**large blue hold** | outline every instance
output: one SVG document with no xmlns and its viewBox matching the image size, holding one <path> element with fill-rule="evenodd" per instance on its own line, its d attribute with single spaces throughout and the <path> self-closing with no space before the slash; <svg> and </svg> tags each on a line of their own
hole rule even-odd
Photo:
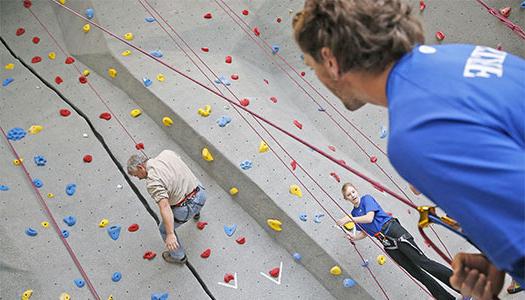
<svg viewBox="0 0 525 300">
<path fill-rule="evenodd" d="M 0 185 L 0 191 L 8 191 L 9 189 L 9 187 L 5 185 Z"/>
<path fill-rule="evenodd" d="M 155 57 L 159 58 L 163 57 L 163 52 L 162 54 L 161 50 L 155 50 L 149 53 L 151 54 L 151 55 Z"/>
<path fill-rule="evenodd" d="M 5 78 L 7 79 L 3 80 L 2 86 L 5 87 L 7 86 L 14 81 L 14 78 Z"/>
<path fill-rule="evenodd" d="M 46 166 L 44 165 L 48 162 L 47 161 L 44 156 L 40 155 L 36 155 L 34 158 L 34 161 L 37 166 Z"/>
<path fill-rule="evenodd" d="M 231 226 L 224 225 L 224 230 L 227 236 L 231 237 L 234 233 L 236 230 L 237 226 L 238 225 L 234 224 Z"/>
<path fill-rule="evenodd" d="M 81 279 L 75 279 L 74 282 L 77 287 L 81 288 L 85 286 L 85 281 Z"/>
<path fill-rule="evenodd" d="M 147 87 L 151 86 L 153 82 L 152 81 L 152 80 L 146 77 L 143 78 L 143 83 L 145 87 Z"/>
<path fill-rule="evenodd" d="M 70 227 L 75 225 L 76 223 L 76 218 L 73 216 L 68 216 L 63 219 L 63 220 L 69 227 L 70 225 Z"/>
<path fill-rule="evenodd" d="M 157 20 L 153 17 L 146 17 L 145 20 L 146 22 L 151 23 L 156 21 Z"/>
<path fill-rule="evenodd" d="M 21 139 L 25 137 L 27 133 L 26 132 L 25 130 L 21 128 L 16 127 L 11 129 L 10 129 L 7 134 L 8 139 L 11 140 L 16 141 Z"/>
<path fill-rule="evenodd" d="M 241 161 L 240 167 L 241 169 L 246 170 L 250 169 L 252 166 L 252 162 L 250 160 L 246 160 L 242 162 Z"/>
<path fill-rule="evenodd" d="M 113 240 L 117 240 L 119 237 L 121 229 L 121 226 L 115 225 L 113 225 L 107 229 L 107 231 L 109 235 Z"/>
<path fill-rule="evenodd" d="M 91 8 L 87 8 L 85 12 L 86 18 L 90 19 L 91 20 L 94 16 L 94 10 Z"/>
<path fill-rule="evenodd" d="M 34 179 L 33 182 L 34 186 L 38 188 L 41 188 L 43 186 L 43 182 L 39 179 Z"/>
<path fill-rule="evenodd" d="M 151 300 L 167 300 L 169 295 L 168 293 L 155 293 L 151 295 Z"/>
<path fill-rule="evenodd" d="M 115 272 L 112 276 L 112 280 L 113 282 L 117 282 L 121 280 L 122 276 L 120 272 Z"/>
<path fill-rule="evenodd" d="M 73 183 L 66 185 L 66 190 L 65 190 L 67 195 L 71 196 L 75 194 L 76 190 L 76 184 L 71 184 Z"/>
<path fill-rule="evenodd" d="M 224 127 L 231 122 L 232 118 L 228 116 L 221 116 L 217 121 L 217 123 L 220 127 Z"/>
<path fill-rule="evenodd" d="M 27 228 L 25 232 L 28 236 L 32 236 L 32 237 L 37 235 L 38 234 L 36 230 L 32 228 Z"/>
<path fill-rule="evenodd" d="M 356 283 L 353 279 L 349 278 L 347 278 L 343 280 L 343 284 L 345 288 L 350 288 L 356 285 Z"/>
</svg>

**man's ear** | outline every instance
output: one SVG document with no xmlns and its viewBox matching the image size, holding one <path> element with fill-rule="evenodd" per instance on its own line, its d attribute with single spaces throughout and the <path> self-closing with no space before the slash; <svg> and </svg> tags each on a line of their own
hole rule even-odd
<svg viewBox="0 0 525 300">
<path fill-rule="evenodd" d="M 327 72 L 332 80 L 336 80 L 339 76 L 339 68 L 338 63 L 330 48 L 324 47 L 321 50 L 321 56 L 323 60 L 323 64 L 326 68 Z"/>
</svg>

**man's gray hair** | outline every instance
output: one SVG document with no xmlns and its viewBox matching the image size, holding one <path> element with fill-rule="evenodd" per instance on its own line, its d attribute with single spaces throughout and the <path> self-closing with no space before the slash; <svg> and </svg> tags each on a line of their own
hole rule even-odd
<svg viewBox="0 0 525 300">
<path fill-rule="evenodd" d="M 127 169 L 128 173 L 132 171 L 136 171 L 137 167 L 138 166 L 145 163 L 148 159 L 145 155 L 139 154 L 133 154 L 128 160 L 127 165 Z"/>
</svg>

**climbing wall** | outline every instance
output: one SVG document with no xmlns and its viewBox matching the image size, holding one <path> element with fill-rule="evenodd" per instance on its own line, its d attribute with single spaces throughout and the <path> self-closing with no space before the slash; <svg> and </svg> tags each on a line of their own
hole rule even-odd
<svg viewBox="0 0 525 300">
<path fill-rule="evenodd" d="M 421 299 L 429 294 L 394 264 L 371 239 L 351 246 L 331 218 L 340 218 L 352 208 L 340 199 L 341 182 L 352 181 L 362 193 L 373 194 L 387 211 L 397 216 L 424 247 L 422 239 L 416 235 L 417 214 L 365 181 L 324 158 L 284 133 L 241 109 L 245 108 L 325 152 L 420 205 L 431 203 L 422 197 L 415 197 L 390 166 L 385 155 L 389 124 L 384 109 L 370 106 L 351 114 L 317 81 L 313 72 L 306 68 L 291 35 L 291 19 L 303 1 L 64 1 L 1 1 L 2 36 L 13 53 L 2 47 L 3 85 L 0 106 L 1 127 L 12 140 L 2 139 L 0 178 L 2 217 L 8 226 L 1 227 L 2 245 L 1 297 L 15 298 L 31 288 L 35 299 L 58 298 L 63 292 L 75 299 L 113 298 L 117 299 L 170 298 L 308 299 L 391 298 Z M 167 265 L 160 257 L 163 247 L 154 217 L 158 211 L 139 180 L 128 180 L 120 168 L 131 154 L 142 151 L 153 157 L 164 149 L 172 149 L 183 157 L 207 189 L 208 200 L 200 223 L 188 222 L 179 232 L 189 253 L 189 267 Z M 486 44 L 523 56 L 523 40 L 493 17 L 477 1 L 427 1 L 420 12 L 426 26 L 428 43 L 464 42 Z M 467 243 L 440 228 L 434 228 L 450 253 L 473 249 Z M 525 23 L 516 1 L 488 1 L 491 7 L 513 7 L 508 20 Z M 425 254 L 437 260 L 441 259 L 425 246 Z M 412 1 L 416 10 L 420 10 L 420 1 Z M 13 162 L 22 156 L 23 164 Z"/>
</svg>

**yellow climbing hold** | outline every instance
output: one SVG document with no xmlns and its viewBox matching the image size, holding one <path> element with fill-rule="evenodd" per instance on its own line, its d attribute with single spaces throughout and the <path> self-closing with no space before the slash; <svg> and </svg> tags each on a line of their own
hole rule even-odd
<svg viewBox="0 0 525 300">
<path fill-rule="evenodd" d="M 49 227 L 49 223 L 47 221 L 43 221 L 42 223 L 41 221 L 41 226 L 45 228 L 48 228 Z"/>
<path fill-rule="evenodd" d="M 21 297 L 22 300 L 26 300 L 30 299 L 33 293 L 33 290 L 29 289 L 25 291 L 24 291 Z"/>
<path fill-rule="evenodd" d="M 70 295 L 66 293 L 63 293 L 61 294 L 59 299 L 62 300 L 70 300 L 71 298 L 71 296 Z"/>
<path fill-rule="evenodd" d="M 134 118 L 135 118 L 141 115 L 142 113 L 143 112 L 139 109 L 133 109 L 130 113 L 130 115 Z"/>
<path fill-rule="evenodd" d="M 234 196 L 234 195 L 238 194 L 239 190 L 235 187 L 232 187 L 229 191 L 230 195 Z"/>
<path fill-rule="evenodd" d="M 345 229 L 349 230 L 350 231 L 354 229 L 355 227 L 355 223 L 353 222 L 348 222 L 344 224 Z"/>
<path fill-rule="evenodd" d="M 268 226 L 272 229 L 278 232 L 282 231 L 282 222 L 276 219 L 268 219 L 267 222 Z"/>
<path fill-rule="evenodd" d="M 261 141 L 259 147 L 259 152 L 262 153 L 267 152 L 269 150 L 269 146 L 263 141 Z"/>
<path fill-rule="evenodd" d="M 67 0 L 57 0 L 61 3 L 59 4 L 65 5 L 66 1 Z"/>
<path fill-rule="evenodd" d="M 97 225 L 101 228 L 102 228 L 106 227 L 109 224 L 109 220 L 107 219 L 102 219 L 99 223 L 99 225 Z"/>
<path fill-rule="evenodd" d="M 7 70 L 11 70 L 14 69 L 14 64 L 10 63 L 8 64 L 6 64 L 4 68 Z"/>
<path fill-rule="evenodd" d="M 205 161 L 209 161 L 210 162 L 214 160 L 214 159 L 210 151 L 209 151 L 206 147 L 202 149 L 202 157 Z"/>
<path fill-rule="evenodd" d="M 342 271 L 340 267 L 336 265 L 337 266 L 335 266 L 330 269 L 330 274 L 334 275 L 335 276 L 341 275 L 342 273 Z"/>
<path fill-rule="evenodd" d="M 207 105 L 203 108 L 199 108 L 198 110 L 198 114 L 204 117 L 208 117 L 210 115 L 211 111 L 211 107 L 210 105 Z"/>
<path fill-rule="evenodd" d="M 108 298 L 108 300 L 113 300 L 113 296 L 111 294 Z"/>
<path fill-rule="evenodd" d="M 117 70 L 113 68 L 109 68 L 108 71 L 108 75 L 113 78 L 115 78 L 117 75 Z"/>
<path fill-rule="evenodd" d="M 165 76 L 161 73 L 159 73 L 156 77 L 156 79 L 160 82 L 164 82 L 165 80 Z"/>
<path fill-rule="evenodd" d="M 43 130 L 43 126 L 39 125 L 32 125 L 28 130 L 29 133 L 32 134 L 37 134 L 41 131 Z"/>
<path fill-rule="evenodd" d="M 298 197 L 302 197 L 302 192 L 299 186 L 297 185 L 291 185 L 289 191 L 292 195 L 294 195 Z"/>
<path fill-rule="evenodd" d="M 86 33 L 90 31 L 91 27 L 90 29 L 90 24 L 85 24 L 83 27 L 83 31 Z"/>
<path fill-rule="evenodd" d="M 48 193 L 47 196 L 47 198 L 51 198 L 50 199 L 55 197 L 56 196 L 52 193 Z"/>
<path fill-rule="evenodd" d="M 172 125 L 173 123 L 172 119 L 168 117 L 164 117 L 162 120 L 163 124 L 168 127 Z"/>
<path fill-rule="evenodd" d="M 23 158 L 19 158 L 21 159 L 15 159 L 12 161 L 15 166 L 19 166 L 23 161 Z"/>
<path fill-rule="evenodd" d="M 129 41 L 133 40 L 134 36 L 133 35 L 130 31 L 129 33 L 124 34 L 124 39 L 128 41 Z"/>
<path fill-rule="evenodd" d="M 84 69 L 86 70 L 83 70 L 82 74 L 85 76 L 89 76 L 90 75 L 90 71 L 88 69 Z"/>
<path fill-rule="evenodd" d="M 380 265 L 384 265 L 386 262 L 386 257 L 384 255 L 381 255 L 377 256 L 377 263 Z"/>
<path fill-rule="evenodd" d="M 126 50 L 122 52 L 121 55 L 123 56 L 127 56 L 131 55 L 132 52 L 130 50 Z"/>
<path fill-rule="evenodd" d="M 50 52 L 48 55 L 48 57 L 49 59 L 54 60 L 56 57 L 56 53 L 54 52 Z"/>
</svg>

